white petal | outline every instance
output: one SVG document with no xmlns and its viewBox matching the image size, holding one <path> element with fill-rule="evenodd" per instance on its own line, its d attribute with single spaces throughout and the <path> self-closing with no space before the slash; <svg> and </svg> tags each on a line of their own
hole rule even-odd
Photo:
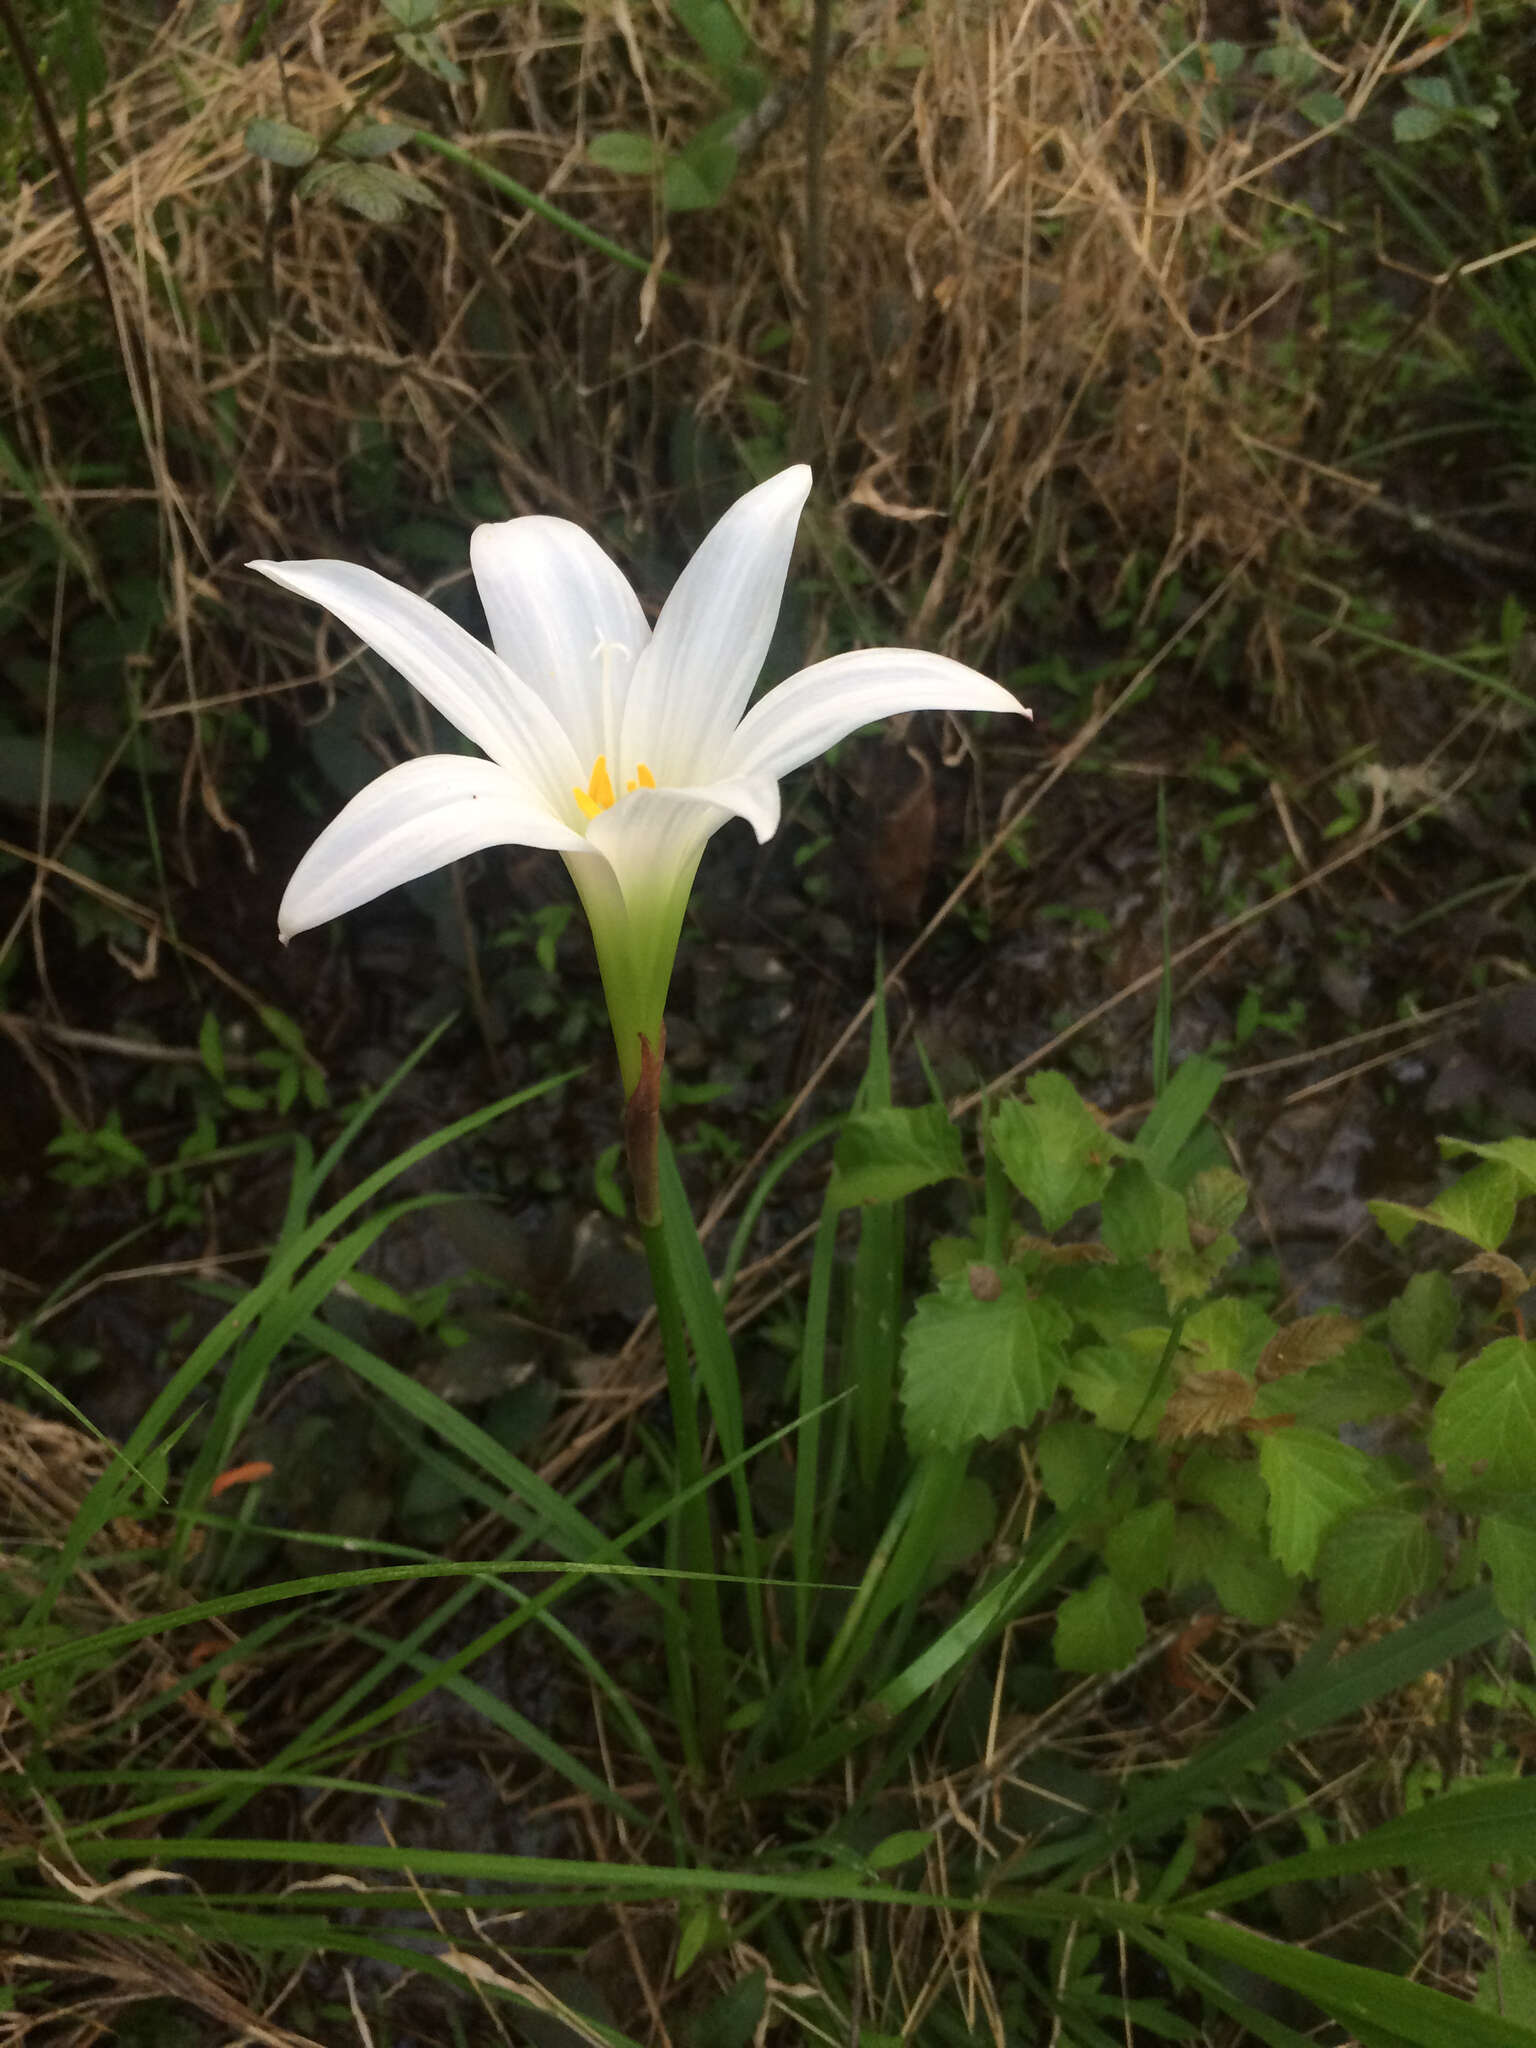
<svg viewBox="0 0 1536 2048">
<path fill-rule="evenodd" d="M 956 661 L 916 650 L 874 649 L 834 656 L 787 679 L 748 712 L 717 765 L 722 776 L 780 778 L 868 723 L 898 713 L 925 709 L 994 711 L 1029 714 L 1007 690 Z"/>
<path fill-rule="evenodd" d="M 308 850 L 291 879 L 279 910 L 279 932 L 285 940 L 474 851 L 505 843 L 570 851 L 583 848 L 581 835 L 529 799 L 519 781 L 493 763 L 468 757 L 430 756 L 408 761 L 386 772 L 351 800 Z"/>
<path fill-rule="evenodd" d="M 627 580 L 594 539 L 573 523 L 553 517 L 529 516 L 476 528 L 470 543 L 471 563 L 497 653 L 525 683 L 540 694 L 570 734 L 584 768 L 582 786 L 598 753 L 616 757 L 620 736 L 618 726 L 633 664 L 650 638 L 650 628 Z"/>
<path fill-rule="evenodd" d="M 811 470 L 799 464 L 747 493 L 716 524 L 679 578 L 659 616 L 649 645 L 636 665 L 624 725 L 622 757 L 627 765 L 643 760 L 664 784 L 683 785 L 709 776 L 757 681 L 777 619 L 799 517 L 811 484 Z"/>
<path fill-rule="evenodd" d="M 587 828 L 587 846 L 607 857 L 615 874 L 631 919 L 646 920 L 658 903 L 670 900 L 683 878 L 690 880 L 707 839 L 733 814 L 730 806 L 687 791 L 660 789 L 632 793 L 598 815 Z"/>
<path fill-rule="evenodd" d="M 323 605 L 421 692 L 453 725 L 509 773 L 524 781 L 527 799 L 569 807 L 570 790 L 577 782 L 585 788 L 591 764 L 581 767 L 571 741 L 542 698 L 526 687 L 501 659 L 435 606 L 368 568 L 347 562 L 322 560 L 248 564 L 285 588 Z"/>
</svg>

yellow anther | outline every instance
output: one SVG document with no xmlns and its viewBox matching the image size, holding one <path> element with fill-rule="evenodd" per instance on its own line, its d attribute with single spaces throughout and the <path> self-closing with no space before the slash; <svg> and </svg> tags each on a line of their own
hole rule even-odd
<svg viewBox="0 0 1536 2048">
<path fill-rule="evenodd" d="M 632 792 L 637 788 L 656 789 L 655 777 L 643 762 L 638 764 L 636 778 L 626 782 L 626 792 Z"/>
<path fill-rule="evenodd" d="M 573 794 L 584 817 L 590 821 L 601 811 L 612 807 L 616 797 L 608 771 L 605 755 L 598 755 L 587 790 L 573 786 Z"/>
</svg>

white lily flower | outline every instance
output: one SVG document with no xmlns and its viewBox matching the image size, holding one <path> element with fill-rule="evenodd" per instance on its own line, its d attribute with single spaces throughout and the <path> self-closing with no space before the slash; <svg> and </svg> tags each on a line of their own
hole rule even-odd
<svg viewBox="0 0 1536 2048">
<path fill-rule="evenodd" d="M 494 653 L 435 607 L 368 568 L 334 560 L 249 564 L 291 591 L 321 603 L 415 687 L 487 757 L 425 756 L 392 768 L 352 799 L 301 860 L 278 911 L 284 941 L 470 852 L 503 843 L 557 850 L 567 862 L 591 925 L 627 1096 L 641 1079 L 644 1040 L 659 1058 L 663 1008 L 690 888 L 706 841 L 732 816 L 744 817 L 764 843 L 780 823 L 779 779 L 870 721 L 919 709 L 1023 711 L 1009 692 L 954 660 L 913 650 L 881 649 L 841 654 L 797 673 L 747 710 L 779 610 L 797 524 L 812 478 L 802 464 L 747 492 L 711 530 L 649 628 L 631 585 L 589 534 L 564 519 L 531 515 L 476 529 L 469 550 Z"/>
</svg>

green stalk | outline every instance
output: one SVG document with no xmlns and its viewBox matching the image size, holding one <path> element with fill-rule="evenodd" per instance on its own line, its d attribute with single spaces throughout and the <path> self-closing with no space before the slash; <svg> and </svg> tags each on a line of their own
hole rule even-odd
<svg viewBox="0 0 1536 2048">
<path fill-rule="evenodd" d="M 690 1643 L 691 1709 L 674 1673 L 673 1691 L 686 1743 L 690 1729 L 704 1761 L 714 1761 L 721 1747 L 725 1693 L 725 1653 L 709 1504 L 703 1485 L 704 1472 L 697 1397 L 686 1340 L 683 1311 L 663 1225 L 643 1225 L 641 1231 L 651 1276 L 665 1358 L 681 1490 L 686 1496 L 674 1515 L 678 1568 L 688 1576 L 683 1589 L 690 1621 Z"/>
</svg>

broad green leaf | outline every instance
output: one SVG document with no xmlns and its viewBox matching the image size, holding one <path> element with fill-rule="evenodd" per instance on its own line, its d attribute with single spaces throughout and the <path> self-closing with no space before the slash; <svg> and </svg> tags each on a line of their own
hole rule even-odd
<svg viewBox="0 0 1536 2048">
<path fill-rule="evenodd" d="M 383 164 L 346 161 L 329 161 L 313 166 L 299 183 L 300 195 L 323 194 L 377 225 L 393 225 L 403 219 L 412 202 L 436 208 L 440 203 L 430 187 L 412 175 Z"/>
<path fill-rule="evenodd" d="M 1522 1194 L 1536 1193 L 1536 1138 L 1512 1137 L 1484 1143 L 1442 1137 L 1438 1142 L 1441 1153 L 1446 1158 L 1470 1156 L 1509 1167 L 1523 1184 Z"/>
<path fill-rule="evenodd" d="M 1245 1211 L 1248 1201 L 1248 1187 L 1243 1177 L 1228 1167 L 1210 1167 L 1196 1174 L 1185 1191 L 1191 1230 L 1198 1237 L 1203 1233 L 1219 1234 L 1229 1231 Z"/>
<path fill-rule="evenodd" d="M 828 1199 L 838 1208 L 896 1201 L 925 1186 L 965 1175 L 960 1133 L 940 1104 L 915 1108 L 881 1108 L 850 1115 L 837 1142 Z"/>
<path fill-rule="evenodd" d="M 1146 1623 L 1139 1601 L 1106 1573 L 1065 1598 L 1058 1609 L 1054 1641 L 1055 1661 L 1061 1669 L 1090 1673 L 1119 1671 L 1131 1662 L 1146 1640 Z"/>
<path fill-rule="evenodd" d="M 1042 1264 L 1037 1275 L 1039 1287 L 1069 1310 L 1077 1322 L 1090 1328 L 1101 1341 L 1112 1344 L 1133 1333 L 1167 1322 L 1166 1295 L 1155 1275 L 1145 1265 L 1067 1264 Z M 1160 1352 L 1168 1331 L 1163 1328 L 1158 1347 Z"/>
<path fill-rule="evenodd" d="M 735 176 L 739 154 L 732 144 L 722 138 L 696 137 L 682 153 L 667 159 L 663 175 L 662 196 L 664 208 L 671 213 L 702 210 L 718 205 L 725 197 Z"/>
<path fill-rule="evenodd" d="M 747 34 L 727 0 L 672 0 L 672 12 L 705 57 L 715 67 L 722 70 L 739 63 L 750 54 L 751 46 Z"/>
<path fill-rule="evenodd" d="M 1134 1511 L 1111 1530 L 1103 1546 L 1103 1557 L 1108 1570 L 1121 1587 L 1137 1601 L 1165 1583 L 1169 1571 L 1174 1538 L 1175 1512 L 1172 1501 L 1162 1498 Z"/>
<path fill-rule="evenodd" d="M 1307 95 L 1298 102 L 1298 110 L 1314 127 L 1321 128 L 1332 126 L 1348 118 L 1348 109 L 1344 101 L 1335 93 L 1325 90 L 1318 90 Z"/>
<path fill-rule="evenodd" d="M 1053 1302 L 1030 1299 L 1025 1277 L 1013 1268 L 994 1276 L 995 1298 L 978 1300 L 968 1276 L 956 1275 L 919 1300 L 904 1335 L 901 1362 L 901 1394 L 909 1440 L 916 1451 L 959 1448 L 977 1439 L 989 1440 L 1032 1421 L 1049 1400 L 1060 1377 L 1068 1318 Z"/>
<path fill-rule="evenodd" d="M 1010 1099 L 1001 1105 L 992 1123 L 990 1137 L 1012 1184 L 1035 1208 L 1047 1233 L 1060 1229 L 1078 1209 L 1100 1198 L 1108 1181 L 1112 1160 L 1127 1149 L 1101 1126 L 1066 1076 L 1046 1071 L 1031 1078 L 1029 1104 Z"/>
<path fill-rule="evenodd" d="M 1156 1250 L 1189 1249 L 1189 1233 L 1184 1200 L 1178 1193 L 1158 1182 L 1138 1158 L 1122 1162 L 1113 1172 L 1102 1198 L 1102 1233 L 1104 1242 L 1120 1263 L 1131 1264 L 1145 1259 Z"/>
<path fill-rule="evenodd" d="M 1290 1414 L 1316 1429 L 1331 1430 L 1406 1411 L 1412 1399 L 1412 1389 L 1381 1345 L 1363 1339 L 1324 1363 L 1270 1382 L 1260 1388 L 1254 1411 L 1260 1417 Z"/>
<path fill-rule="evenodd" d="M 1166 1178 L 1173 1169 L 1179 1154 L 1201 1124 L 1226 1072 L 1221 1062 L 1197 1054 L 1179 1065 L 1139 1130 L 1132 1149 L 1157 1177 Z"/>
<path fill-rule="evenodd" d="M 1446 124 L 1447 116 L 1434 108 L 1421 105 L 1412 105 L 1398 108 L 1392 117 L 1392 133 L 1394 141 L 1400 144 L 1412 144 L 1431 140 L 1440 133 Z"/>
<path fill-rule="evenodd" d="M 1478 1529 L 1477 1550 L 1480 1562 L 1490 1573 L 1494 1595 L 1501 1612 L 1516 1626 L 1522 1626 L 1536 1616 L 1536 1496 L 1504 1504 L 1498 1512 L 1483 1515 Z"/>
<path fill-rule="evenodd" d="M 664 152 L 649 134 L 638 131 L 610 131 L 592 136 L 586 152 L 590 161 L 601 168 L 621 174 L 644 176 L 656 174 L 666 159 Z"/>
<path fill-rule="evenodd" d="M 1288 1574 L 1310 1574 L 1328 1529 L 1352 1511 L 1376 1499 L 1384 1478 L 1366 1453 L 1323 1432 L 1301 1426 L 1274 1431 L 1263 1438 L 1259 1453 L 1260 1469 L 1269 1490 L 1270 1550 Z"/>
<path fill-rule="evenodd" d="M 1424 1223 L 1443 1229 L 1488 1251 L 1496 1251 L 1511 1232 L 1519 1186 L 1515 1170 L 1500 1161 L 1488 1160 L 1469 1171 L 1424 1207 L 1388 1201 L 1371 1201 L 1367 1206 L 1394 1245 L 1401 1245 L 1415 1224 Z"/>
<path fill-rule="evenodd" d="M 1536 1956 L 1518 1938 L 1497 1943 L 1495 1963 L 1483 1971 L 1479 1979 L 1475 2002 L 1477 2007 L 1514 2019 L 1532 2030 L 1532 2038 L 1536 2041 Z"/>
<path fill-rule="evenodd" d="M 1267 1345 L 1275 1335 L 1275 1324 L 1255 1300 L 1239 1296 L 1227 1296 L 1195 1310 L 1185 1322 L 1181 1339 L 1180 1368 L 1205 1372 L 1220 1370 L 1235 1371 L 1251 1378 Z"/>
<path fill-rule="evenodd" d="M 1536 1347 L 1519 1337 L 1501 1338 L 1461 1366 L 1436 1403 L 1428 1438 L 1429 1451 L 1455 1492 L 1476 1488 L 1483 1494 L 1522 1493 L 1536 1489 Z"/>
<path fill-rule="evenodd" d="M 1348 1627 L 1395 1615 L 1434 1584 L 1443 1563 L 1443 1552 L 1419 1512 L 1376 1506 L 1356 1513 L 1335 1524 L 1322 1545 L 1317 1567 L 1324 1620 L 1331 1626 Z"/>
<path fill-rule="evenodd" d="M 967 1475 L 950 1500 L 929 1559 L 927 1577 L 929 1585 L 935 1585 L 977 1556 L 992 1541 L 997 1525 L 997 1504 L 991 1488 L 980 1475 Z"/>
<path fill-rule="evenodd" d="M 1297 1600 L 1298 1588 L 1290 1576 L 1258 1543 L 1233 1536 L 1223 1542 L 1210 1562 L 1209 1579 L 1223 1609 L 1234 1617 L 1260 1627 L 1272 1626 L 1290 1612 Z"/>
<path fill-rule="evenodd" d="M 348 157 L 360 160 L 374 160 L 388 155 L 400 148 L 411 139 L 414 130 L 397 122 L 373 122 L 347 131 L 337 139 L 336 148 Z"/>
<path fill-rule="evenodd" d="M 1388 1309 L 1388 1331 L 1392 1341 L 1410 1365 L 1422 1373 L 1428 1373 L 1438 1358 L 1453 1344 L 1459 1317 L 1458 1301 L 1449 1279 L 1443 1271 L 1431 1270 L 1414 1274 Z"/>
<path fill-rule="evenodd" d="M 386 9 L 398 25 L 405 30 L 422 30 L 433 22 L 439 11 L 439 0 L 385 0 Z"/>
<path fill-rule="evenodd" d="M 1113 1345 L 1085 1346 L 1072 1354 L 1062 1377 L 1077 1402 L 1106 1429 L 1147 1439 L 1155 1432 L 1172 1381 L 1162 1365 L 1169 1333 L 1156 1328 L 1135 1332 Z"/>
<path fill-rule="evenodd" d="M 1120 1446 L 1115 1436 L 1084 1422 L 1064 1420 L 1052 1422 L 1043 1432 L 1035 1448 L 1035 1461 L 1045 1491 L 1058 1510 L 1067 1511 L 1079 1500 L 1095 1491 L 1102 1483 Z"/>
<path fill-rule="evenodd" d="M 745 1975 L 707 2005 L 690 2023 L 687 2034 L 692 2048 L 750 2048 L 767 2007 L 767 1971 L 758 1967 Z M 569 2030 L 562 2028 L 562 2034 L 569 2036 Z"/>
<path fill-rule="evenodd" d="M 1187 1455 L 1179 1469 L 1176 1484 L 1179 1497 L 1188 1503 L 1209 1507 L 1239 1532 L 1257 1541 L 1264 1530 L 1268 1494 L 1256 1462 L 1248 1452 L 1237 1458 L 1202 1445 Z"/>
<path fill-rule="evenodd" d="M 286 168 L 301 168 L 312 162 L 320 148 L 317 139 L 292 123 L 274 118 L 258 117 L 249 122 L 244 133 L 244 145 L 251 153 Z"/>
</svg>

